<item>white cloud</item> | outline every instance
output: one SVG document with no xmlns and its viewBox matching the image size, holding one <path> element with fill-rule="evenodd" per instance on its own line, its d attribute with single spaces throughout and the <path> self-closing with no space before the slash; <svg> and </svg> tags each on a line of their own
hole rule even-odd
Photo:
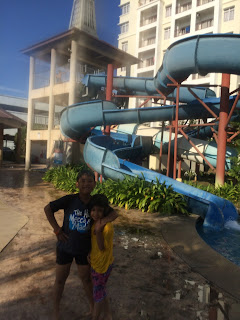
<svg viewBox="0 0 240 320">
<path fill-rule="evenodd" d="M 11 88 L 3 86 L 0 86 L 0 90 L 8 93 L 22 94 L 26 94 L 27 93 L 23 90 Z"/>
</svg>

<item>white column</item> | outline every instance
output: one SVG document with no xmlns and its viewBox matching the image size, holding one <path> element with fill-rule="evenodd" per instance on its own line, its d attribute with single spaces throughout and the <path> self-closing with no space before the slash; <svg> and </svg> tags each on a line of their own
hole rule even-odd
<svg viewBox="0 0 240 320">
<path fill-rule="evenodd" d="M 196 0 L 193 0 L 192 2 L 191 17 L 190 28 L 190 32 L 191 34 L 195 34 L 196 30 L 196 15 L 197 5 Z"/>
<path fill-rule="evenodd" d="M 34 57 L 31 56 L 30 58 L 29 75 L 29 85 L 28 104 L 28 112 L 27 125 L 26 142 L 26 146 L 25 165 L 25 170 L 29 170 L 31 165 L 31 146 L 30 133 L 32 128 L 33 118 L 33 107 L 34 107 L 33 103 L 32 94 L 34 78 Z"/>
<path fill-rule="evenodd" d="M 69 82 L 70 86 L 69 91 L 69 105 L 71 105 L 75 103 L 76 95 L 76 84 L 77 66 L 77 42 L 74 40 L 72 40 L 71 47 L 70 66 L 70 77 Z"/>
<path fill-rule="evenodd" d="M 174 38 L 175 32 L 175 23 L 176 7 L 176 0 L 173 0 L 172 3 L 172 12 L 171 23 L 170 38 L 172 40 L 170 40 L 172 44 L 175 40 L 175 36 Z M 162 13 L 165 14 L 165 13 L 166 12 Z"/>
<path fill-rule="evenodd" d="M 55 104 L 54 101 L 53 89 L 55 82 L 56 59 L 56 51 L 55 49 L 51 49 L 51 62 L 50 73 L 49 98 L 49 105 L 48 124 L 48 132 L 47 151 L 47 162 L 49 166 L 51 159 L 53 145 L 52 136 L 52 132 L 54 121 Z"/>
<path fill-rule="evenodd" d="M 0 125 L 0 166 L 1 166 L 3 159 L 3 137 L 4 139 L 3 131 L 3 127 L 4 126 Z"/>
</svg>

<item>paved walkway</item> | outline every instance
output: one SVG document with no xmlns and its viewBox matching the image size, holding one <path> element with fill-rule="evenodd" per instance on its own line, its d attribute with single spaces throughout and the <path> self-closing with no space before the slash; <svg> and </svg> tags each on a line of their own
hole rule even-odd
<svg viewBox="0 0 240 320">
<path fill-rule="evenodd" d="M 4 249 L 7 244 L 11 241 L 23 226 L 28 222 L 28 218 L 25 216 L 17 212 L 12 208 L 8 206 L 3 202 L 0 199 L 0 252 Z"/>
</svg>

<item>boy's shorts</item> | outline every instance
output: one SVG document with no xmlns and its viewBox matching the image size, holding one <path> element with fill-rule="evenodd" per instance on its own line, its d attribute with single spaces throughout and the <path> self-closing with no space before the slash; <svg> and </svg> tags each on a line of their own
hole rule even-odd
<svg viewBox="0 0 240 320">
<path fill-rule="evenodd" d="M 57 246 L 56 251 L 56 263 L 60 265 L 64 265 L 67 264 L 72 263 L 73 259 L 75 259 L 76 264 L 79 265 L 87 265 L 89 264 L 87 259 L 87 255 L 89 255 L 84 253 L 82 254 L 74 255 L 67 253 L 61 249 L 60 250 Z"/>
<path fill-rule="evenodd" d="M 113 265 L 110 265 L 105 273 L 101 274 L 96 272 L 95 270 L 91 268 L 91 272 L 93 285 L 93 297 L 95 302 L 99 302 L 103 300 L 103 299 L 106 295 L 106 284 L 110 274 L 112 270 Z"/>
</svg>

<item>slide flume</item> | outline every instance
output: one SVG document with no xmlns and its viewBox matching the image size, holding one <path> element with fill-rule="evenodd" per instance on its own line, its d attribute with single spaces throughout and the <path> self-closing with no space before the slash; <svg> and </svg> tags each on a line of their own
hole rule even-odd
<svg viewBox="0 0 240 320">
<path fill-rule="evenodd" d="M 106 148 L 115 142 L 111 140 L 111 137 L 105 136 L 99 137 L 97 136 L 88 138 L 84 148 L 84 159 L 94 170 L 103 175 L 104 178 L 123 179 L 126 175 L 143 177 L 148 181 L 155 182 L 157 178 L 160 183 L 166 182 L 166 185 L 171 185 L 175 191 L 185 195 L 188 200 L 188 207 L 190 212 L 193 212 L 203 217 L 205 226 L 215 229 L 219 229 L 223 228 L 226 221 L 232 220 L 236 220 L 238 216 L 237 210 L 231 202 L 206 192 L 179 182 L 160 174 L 127 161 L 121 159 L 112 151 Z M 180 82 L 184 81 L 191 73 L 195 73 L 206 74 L 210 72 L 214 72 L 236 74 L 240 75 L 240 58 L 239 54 L 240 44 L 240 35 L 204 35 L 184 39 L 175 43 L 169 47 L 164 57 L 163 64 L 154 79 L 148 79 L 149 85 L 153 86 L 168 96 L 174 89 L 168 86 L 171 77 Z M 77 140 L 91 128 L 100 125 L 120 124 L 129 123 L 141 123 L 153 121 L 164 121 L 174 119 L 174 107 L 170 106 L 136 109 L 119 110 L 116 105 L 109 101 L 96 101 L 73 105 L 63 110 L 61 118 L 61 130 L 64 135 L 70 138 Z M 201 107 L 197 101 L 193 101 L 181 106 L 179 110 L 179 120 L 190 119 L 195 119 L 205 117 L 210 117 L 210 114 Z M 203 101 L 217 114 L 219 113 L 219 99 L 215 98 L 207 98 Z M 134 78 L 130 80 L 133 91 L 134 89 L 134 81 L 139 80 Z M 234 98 L 231 98 L 229 104 L 231 106 Z M 138 87 L 134 90 L 142 92 Z M 147 80 L 145 84 L 147 87 Z"/>
</svg>

